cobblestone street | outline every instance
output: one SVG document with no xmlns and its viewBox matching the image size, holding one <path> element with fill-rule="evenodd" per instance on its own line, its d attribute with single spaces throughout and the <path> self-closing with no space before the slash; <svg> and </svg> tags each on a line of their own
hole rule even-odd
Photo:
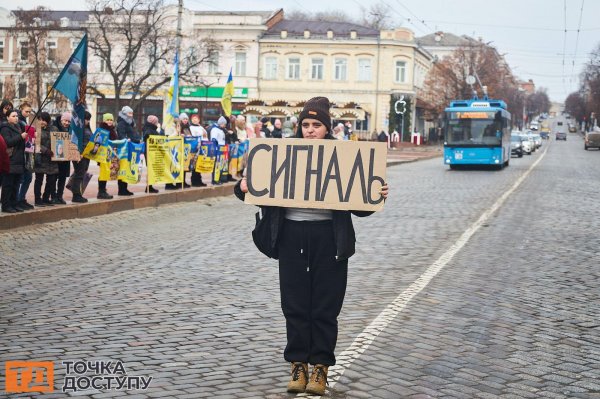
<svg viewBox="0 0 600 399">
<path fill-rule="evenodd" d="M 382 211 L 368 218 L 354 218 L 358 251 L 349 261 L 349 282 L 341 317 L 337 353 L 347 350 L 379 314 L 423 274 L 542 156 L 528 176 L 444 267 L 399 312 L 362 352 L 348 351 L 353 360 L 348 367 L 338 367 L 327 395 L 336 398 L 600 398 L 600 242 L 597 198 L 600 194 L 600 152 L 584 151 L 581 136 L 570 133 L 568 142 L 547 141 L 534 155 L 513 159 L 505 170 L 450 170 L 437 158 L 388 167 L 390 197 Z M 266 258 L 255 249 L 250 236 L 255 210 L 232 196 L 121 212 L 93 218 L 71 220 L 0 232 L 0 293 L 0 361 L 19 360 L 53 361 L 55 365 L 55 393 L 15 394 L 9 397 L 61 398 L 69 395 L 94 398 L 284 398 L 296 396 L 285 392 L 289 368 L 282 355 L 285 344 L 285 323 L 280 309 L 277 262 Z M 128 374 L 153 377 L 148 390 L 62 392 L 65 370 L 61 361 L 122 361 Z"/>
</svg>

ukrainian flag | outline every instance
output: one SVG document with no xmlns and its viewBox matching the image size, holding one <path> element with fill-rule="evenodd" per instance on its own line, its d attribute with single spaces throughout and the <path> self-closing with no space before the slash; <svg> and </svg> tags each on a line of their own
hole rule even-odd
<svg viewBox="0 0 600 399">
<path fill-rule="evenodd" d="M 232 114 L 232 100 L 234 93 L 234 86 L 232 78 L 232 69 L 230 69 L 229 77 L 223 92 L 221 103 L 223 110 L 224 114 L 228 117 Z"/>
<path fill-rule="evenodd" d="M 179 116 L 179 107 L 178 103 L 179 91 L 178 87 L 179 73 L 179 64 L 178 53 L 176 53 L 174 63 L 174 69 L 169 88 L 164 101 L 165 107 L 163 113 L 163 124 L 162 126 L 167 135 L 175 133 L 175 127 L 174 118 Z"/>
</svg>

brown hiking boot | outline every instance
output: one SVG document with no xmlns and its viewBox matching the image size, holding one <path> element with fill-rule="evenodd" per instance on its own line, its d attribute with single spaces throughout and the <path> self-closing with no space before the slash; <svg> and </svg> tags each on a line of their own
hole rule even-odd
<svg viewBox="0 0 600 399">
<path fill-rule="evenodd" d="M 299 393 L 304 392 L 308 381 L 308 364 L 299 362 L 293 362 L 291 366 L 291 379 L 287 386 L 287 392 L 294 393 Z"/>
<path fill-rule="evenodd" d="M 316 395 L 324 395 L 327 383 L 327 378 L 328 366 L 318 364 L 314 365 L 310 380 L 307 385 L 305 392 Z"/>
</svg>

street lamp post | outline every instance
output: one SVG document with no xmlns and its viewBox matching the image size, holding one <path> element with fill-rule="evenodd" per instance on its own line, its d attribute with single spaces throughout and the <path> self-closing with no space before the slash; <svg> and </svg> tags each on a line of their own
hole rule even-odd
<svg viewBox="0 0 600 399">
<path fill-rule="evenodd" d="M 206 122 L 205 119 L 206 110 L 208 103 L 208 89 L 212 86 L 216 84 L 220 81 L 220 73 L 217 73 L 217 80 L 209 84 L 206 80 L 202 79 L 199 80 L 200 84 L 205 88 L 205 103 L 203 109 L 203 121 Z"/>
</svg>

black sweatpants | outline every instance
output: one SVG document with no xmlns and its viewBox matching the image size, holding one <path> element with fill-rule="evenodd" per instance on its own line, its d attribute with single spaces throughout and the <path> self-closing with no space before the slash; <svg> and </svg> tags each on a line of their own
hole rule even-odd
<svg viewBox="0 0 600 399">
<path fill-rule="evenodd" d="M 2 188 L 0 196 L 1 202 L 2 210 L 4 210 L 15 207 L 17 204 L 17 196 L 21 178 L 22 174 L 8 173 L 3 175 L 2 182 Z"/>
<path fill-rule="evenodd" d="M 35 173 L 34 192 L 36 202 L 44 199 L 48 200 L 51 196 L 54 197 L 54 191 L 56 187 L 56 183 L 57 175 L 53 174 Z M 42 187 L 45 176 L 46 180 L 46 184 L 42 197 Z"/>
<path fill-rule="evenodd" d="M 336 261 L 336 248 L 334 240 L 333 226 L 331 221 L 300 222 L 285 220 L 279 239 L 279 267 L 281 302 L 282 309 L 286 319 L 287 343 L 284 353 L 285 360 L 292 362 L 303 362 L 331 366 L 335 364 L 334 350 L 336 345 L 338 330 L 337 318 L 341 310 L 346 290 L 348 260 Z"/>
<path fill-rule="evenodd" d="M 72 183 L 71 187 L 73 194 L 77 194 L 82 195 L 82 191 L 84 178 L 89 166 L 89 159 L 82 157 L 80 161 L 78 162 L 73 161 L 73 166 L 74 170 Z"/>
<path fill-rule="evenodd" d="M 70 161 L 59 161 L 58 164 L 59 172 L 57 176 L 56 196 L 62 199 L 67 179 L 70 175 Z"/>
</svg>

